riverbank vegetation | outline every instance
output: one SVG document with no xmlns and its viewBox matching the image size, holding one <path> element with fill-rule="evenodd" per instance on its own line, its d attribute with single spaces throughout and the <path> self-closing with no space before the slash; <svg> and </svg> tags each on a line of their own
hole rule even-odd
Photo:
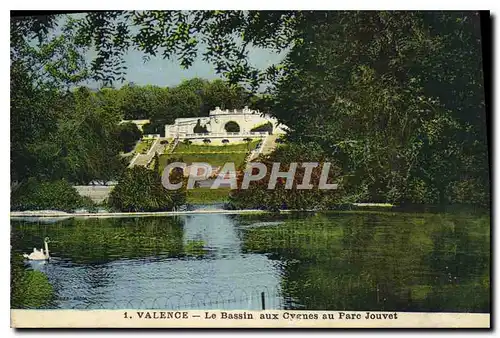
<svg viewBox="0 0 500 338">
<path fill-rule="evenodd" d="M 42 272 L 29 269 L 24 269 L 23 265 L 22 256 L 13 254 L 15 255 L 11 255 L 10 274 L 10 306 L 12 309 L 43 308 L 51 305 L 54 299 L 54 291 L 53 287 L 49 282 L 47 276 Z"/>
<path fill-rule="evenodd" d="M 54 181 L 50 182 L 44 181 L 39 181 L 35 179 L 30 179 L 15 187 L 11 194 L 11 209 L 23 211 L 26 210 L 57 210 L 69 212 L 82 208 L 90 209 L 94 208 L 94 204 L 89 198 L 80 196 L 75 188 L 71 184 L 64 180 Z"/>
<path fill-rule="evenodd" d="M 241 189 L 244 174 L 240 173 L 237 178 L 239 189 L 232 191 L 230 195 L 229 208 L 244 209 L 259 209 L 274 210 L 287 209 L 291 210 L 312 209 L 328 209 L 348 202 L 345 192 L 346 187 L 338 180 L 340 169 L 332 162 L 328 175 L 329 179 L 326 183 L 331 184 L 340 184 L 337 190 L 322 190 L 318 189 L 323 164 L 330 161 L 316 144 L 302 144 L 292 143 L 288 145 L 277 148 L 274 152 L 257 160 L 264 164 L 267 168 L 266 175 L 260 180 L 250 182 L 248 189 Z M 309 182 L 313 187 L 312 189 L 297 189 L 298 185 L 302 184 L 304 180 L 305 169 L 299 166 L 295 172 L 292 186 L 287 189 L 287 180 L 279 177 L 274 189 L 269 189 L 269 183 L 273 166 L 273 163 L 280 163 L 280 171 L 288 171 L 291 162 L 318 162 L 318 167 L 312 170 Z"/>
</svg>

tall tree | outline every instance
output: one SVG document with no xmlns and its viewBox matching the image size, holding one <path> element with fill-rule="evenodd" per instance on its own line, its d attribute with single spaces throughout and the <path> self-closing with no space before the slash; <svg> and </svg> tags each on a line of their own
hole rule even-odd
<svg viewBox="0 0 500 338">
<path fill-rule="evenodd" d="M 11 167 L 12 179 L 21 181 L 31 176 L 36 175 L 44 177 L 48 174 L 46 170 L 49 164 L 46 160 L 47 154 L 39 154 L 39 147 L 46 141 L 55 137 L 54 130 L 59 118 L 65 114 L 65 108 L 70 97 L 67 93 L 70 86 L 87 79 L 90 73 L 82 53 L 87 48 L 77 42 L 73 29 L 75 21 L 69 18 L 61 28 L 59 34 L 50 34 L 60 22 L 56 16 L 12 18 L 10 23 L 11 35 L 10 57 L 11 61 L 10 83 L 11 89 Z"/>
<path fill-rule="evenodd" d="M 329 153 L 334 153 L 344 166 L 345 173 L 357 180 L 367 199 L 378 200 L 444 203 L 460 200 L 456 185 L 469 187 L 467 200 L 476 202 L 487 201 L 485 194 L 488 190 L 487 147 L 484 136 L 485 124 L 478 15 L 474 13 L 364 12 L 349 13 L 335 12 L 323 16 L 319 14 L 314 23 L 302 32 L 300 47 L 292 49 L 286 60 L 271 110 L 289 129 L 289 140 L 300 142 L 316 141 Z M 468 98 L 460 108 L 456 96 Z M 467 164 L 476 161 L 479 165 L 475 168 Z M 477 190 L 476 197 L 470 196 L 473 190 Z"/>
</svg>

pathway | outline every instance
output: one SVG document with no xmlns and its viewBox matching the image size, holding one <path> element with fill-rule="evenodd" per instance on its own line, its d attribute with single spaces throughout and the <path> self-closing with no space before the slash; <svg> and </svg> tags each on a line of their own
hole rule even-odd
<svg viewBox="0 0 500 338">
<path fill-rule="evenodd" d="M 246 162 L 248 162 L 252 161 L 260 155 L 266 155 L 272 152 L 276 148 L 277 144 L 276 143 L 276 139 L 281 135 L 272 134 L 270 135 L 266 135 L 266 136 L 262 141 L 262 143 L 260 147 L 251 151 L 248 156 L 246 160 Z"/>
<path fill-rule="evenodd" d="M 129 167 L 132 167 L 137 165 L 146 166 L 151 162 L 156 152 L 160 153 L 158 154 L 163 154 L 164 149 L 165 147 L 166 146 L 160 143 L 160 138 L 156 138 L 148 152 L 145 154 L 136 154 L 136 155 L 132 160 L 129 165 Z"/>
<path fill-rule="evenodd" d="M 280 135 L 278 134 L 270 134 L 272 135 L 268 135 L 264 140 L 262 145 L 262 149 L 261 154 L 266 155 L 270 153 L 275 149 L 277 145 L 276 140 Z"/>
</svg>

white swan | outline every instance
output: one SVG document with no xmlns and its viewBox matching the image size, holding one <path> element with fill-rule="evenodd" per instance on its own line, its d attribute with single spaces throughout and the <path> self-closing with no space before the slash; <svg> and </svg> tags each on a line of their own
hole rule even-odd
<svg viewBox="0 0 500 338">
<path fill-rule="evenodd" d="M 49 239 L 47 236 L 44 241 L 45 251 L 44 253 L 43 249 L 38 250 L 35 248 L 33 248 L 33 252 L 28 255 L 29 254 L 23 254 L 23 257 L 28 259 L 31 260 L 47 260 L 50 258 L 48 245 Z"/>
</svg>

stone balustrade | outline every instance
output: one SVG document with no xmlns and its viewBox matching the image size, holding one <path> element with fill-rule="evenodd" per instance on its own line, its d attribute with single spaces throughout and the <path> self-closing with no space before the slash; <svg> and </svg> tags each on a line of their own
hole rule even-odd
<svg viewBox="0 0 500 338">
<path fill-rule="evenodd" d="M 224 133 L 193 133 L 181 134 L 180 132 L 178 137 L 182 139 L 189 138 L 214 138 L 229 137 L 227 138 L 235 137 L 239 138 L 244 137 L 253 137 L 257 136 L 262 137 L 266 136 L 270 133 L 266 132 L 248 132 L 244 133 L 238 132 L 228 132 Z"/>
</svg>

